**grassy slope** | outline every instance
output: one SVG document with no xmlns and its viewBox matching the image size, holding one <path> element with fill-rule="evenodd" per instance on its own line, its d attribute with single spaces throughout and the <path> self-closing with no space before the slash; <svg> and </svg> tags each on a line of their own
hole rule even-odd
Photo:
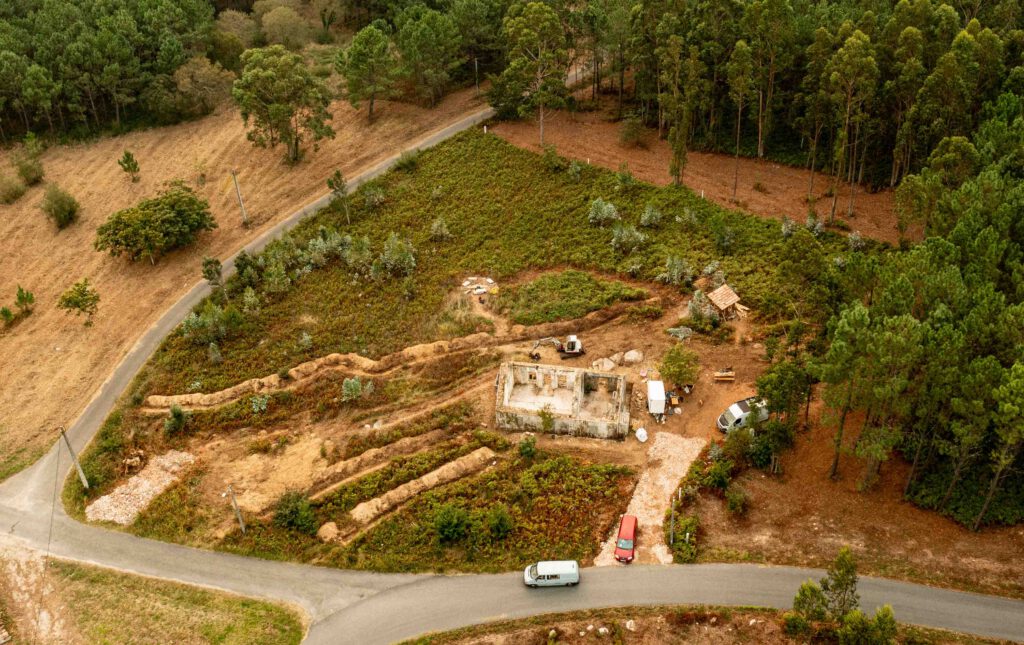
<svg viewBox="0 0 1024 645">
<path fill-rule="evenodd" d="M 577 181 L 566 171 L 551 171 L 538 155 L 516 148 L 493 136 L 471 131 L 421 155 L 412 172 L 394 171 L 377 182 L 388 198 L 383 208 L 369 212 L 358 193 L 353 200 L 352 225 L 347 227 L 343 213 L 329 210 L 311 218 L 295 233 L 298 240 L 313 234 L 322 224 L 356 236 L 369 235 L 377 251 L 390 230 L 410 239 L 418 251 L 416 272 L 411 279 L 376 283 L 354 278 L 347 268 L 336 263 L 303 277 L 296 286 L 263 307 L 261 315 L 248 319 L 243 333 L 221 344 L 222 364 L 210 364 L 205 347 L 195 347 L 178 335 L 170 336 L 156 356 L 148 375 L 148 391 L 164 393 L 220 389 L 247 378 L 263 376 L 326 353 L 355 351 L 375 358 L 418 342 L 435 339 L 446 296 L 468 274 L 487 274 L 503 279 L 525 270 L 569 266 L 632 274 L 650 280 L 660 272 L 669 253 L 681 255 L 697 270 L 716 259 L 746 303 L 764 308 L 772 304 L 778 256 L 784 244 L 778 224 L 723 209 L 700 199 L 684 188 L 658 188 L 641 184 L 621 190 L 613 172 L 585 167 Z M 665 213 L 665 225 L 650 232 L 645 248 L 623 258 L 610 247 L 611 230 L 586 223 L 590 202 L 598 196 L 614 202 L 626 222 L 636 224 L 646 204 L 652 203 Z M 445 242 L 432 242 L 429 233 L 432 220 L 443 215 L 454 238 Z M 717 250 L 712 230 L 731 229 L 735 240 L 727 256 Z M 835 253 L 845 248 L 840 238 L 826 237 L 824 242 Z M 313 344 L 304 348 L 299 340 L 303 331 L 309 332 Z"/>
<path fill-rule="evenodd" d="M 513 323 L 527 325 L 579 318 L 591 312 L 621 301 L 639 300 L 646 297 L 646 292 L 615 281 L 603 280 L 594 277 L 588 273 L 574 270 L 544 275 L 528 283 L 510 288 L 501 292 L 498 304 L 499 309 L 511 319 Z"/>
<path fill-rule="evenodd" d="M 284 644 L 301 642 L 304 631 L 300 618 L 292 611 L 273 604 L 170 582 L 161 581 L 68 562 L 54 561 L 51 566 L 57 577 L 77 630 L 85 643 L 163 643 Z"/>
</svg>

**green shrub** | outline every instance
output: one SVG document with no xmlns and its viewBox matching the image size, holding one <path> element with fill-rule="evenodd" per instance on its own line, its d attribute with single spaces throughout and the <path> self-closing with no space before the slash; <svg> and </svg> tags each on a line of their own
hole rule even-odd
<svg viewBox="0 0 1024 645">
<path fill-rule="evenodd" d="M 740 469 L 744 468 L 750 463 L 752 448 L 754 441 L 754 437 L 748 429 L 744 428 L 734 429 L 728 432 L 722 447 L 723 455 L 734 463 Z"/>
<path fill-rule="evenodd" d="M 316 516 L 311 503 L 307 496 L 302 491 L 289 491 L 282 495 L 276 505 L 273 522 L 276 526 L 310 535 L 315 534 L 318 528 Z"/>
<path fill-rule="evenodd" d="M 623 119 L 620 129 L 620 141 L 624 146 L 639 147 L 645 147 L 645 143 L 644 139 L 645 131 L 644 125 L 642 119 L 636 115 L 631 115 Z"/>
<path fill-rule="evenodd" d="M 808 621 L 820 621 L 826 618 L 828 611 L 828 602 L 820 586 L 811 580 L 807 580 L 799 588 L 793 602 L 793 611 Z"/>
<path fill-rule="evenodd" d="M 557 152 L 556 148 L 552 145 L 545 145 L 543 148 L 542 160 L 543 166 L 550 172 L 560 172 L 566 169 L 566 161 Z"/>
<path fill-rule="evenodd" d="M 640 226 L 647 228 L 657 228 L 661 223 L 663 219 L 663 215 L 661 211 L 652 204 L 647 204 L 640 218 Z"/>
<path fill-rule="evenodd" d="M 15 304 L 21 315 L 26 316 L 30 314 L 34 305 L 35 299 L 33 293 L 24 289 L 21 285 L 17 285 Z"/>
<path fill-rule="evenodd" d="M 14 322 L 16 317 L 9 307 L 5 306 L 0 307 L 0 318 L 4 321 L 5 325 L 10 325 Z"/>
<path fill-rule="evenodd" d="M 741 516 L 746 513 L 749 499 L 747 494 L 744 490 L 733 484 L 728 487 L 725 493 L 727 509 L 731 514 Z"/>
<path fill-rule="evenodd" d="M 699 372 L 699 356 L 682 343 L 676 343 L 665 355 L 659 367 L 660 374 L 665 381 L 681 386 L 694 383 Z"/>
<path fill-rule="evenodd" d="M 51 183 L 47 186 L 41 208 L 46 215 L 57 225 L 58 229 L 62 229 L 74 222 L 77 217 L 80 206 L 74 197 L 56 185 Z"/>
<path fill-rule="evenodd" d="M 395 164 L 395 169 L 405 172 L 413 172 L 416 168 L 418 164 L 420 154 L 419 150 L 408 150 L 401 153 Z"/>
<path fill-rule="evenodd" d="M 588 215 L 588 222 L 593 225 L 602 226 L 608 223 L 620 220 L 621 219 L 617 209 L 613 204 L 600 198 L 597 198 L 592 201 Z"/>
<path fill-rule="evenodd" d="M 391 232 L 385 242 L 383 250 L 372 266 L 371 273 L 375 278 L 388 277 L 400 277 L 413 275 L 416 265 L 416 252 L 410 241 L 399 238 L 398 233 Z"/>
<path fill-rule="evenodd" d="M 537 453 L 536 442 L 536 438 L 533 436 L 527 436 L 518 443 L 518 450 L 519 454 L 522 458 L 530 460 L 534 459 Z"/>
<path fill-rule="evenodd" d="M 492 540 L 503 540 L 512 532 L 514 525 L 512 517 L 507 506 L 503 504 L 497 504 L 488 511 L 487 520 L 487 527 Z"/>
<path fill-rule="evenodd" d="M 11 204 L 15 202 L 26 192 L 27 188 L 23 182 L 16 178 L 2 173 L 0 176 L 0 203 Z"/>
<path fill-rule="evenodd" d="M 132 261 L 146 258 L 153 262 L 163 253 L 190 244 L 200 232 L 215 229 L 217 225 L 210 211 L 208 201 L 197 196 L 191 188 L 179 181 L 171 183 L 167 189 L 155 198 L 145 200 L 133 207 L 116 212 L 102 225 L 97 229 L 95 248 L 100 251 L 107 250 L 113 256 L 125 255 Z"/>
<path fill-rule="evenodd" d="M 93 317 L 98 309 L 100 297 L 97 291 L 90 286 L 88 278 L 83 278 L 62 294 L 57 304 L 58 308 L 73 312 L 77 315 L 86 314 L 85 326 L 91 326 Z"/>
<path fill-rule="evenodd" d="M 639 249 L 646 242 L 647 237 L 634 226 L 630 224 L 616 224 L 613 229 L 613 236 L 611 242 L 612 248 L 618 253 L 624 255 L 628 255 Z"/>
<path fill-rule="evenodd" d="M 26 186 L 32 186 L 41 182 L 44 176 L 44 170 L 39 156 L 23 153 L 14 156 L 14 164 L 18 175 Z"/>
<path fill-rule="evenodd" d="M 450 503 L 446 503 L 439 507 L 434 516 L 434 529 L 438 539 L 443 544 L 451 544 L 464 538 L 468 534 L 470 522 L 469 514 L 463 507 Z"/>
<path fill-rule="evenodd" d="M 432 222 L 430 230 L 430 237 L 432 241 L 439 242 L 449 241 L 453 237 L 444 218 L 442 217 L 438 217 Z"/>
<path fill-rule="evenodd" d="M 732 461 L 724 458 L 713 462 L 706 471 L 704 477 L 704 485 L 711 488 L 723 491 L 727 488 L 731 480 L 734 465 Z"/>
<path fill-rule="evenodd" d="M 164 421 L 163 425 L 165 434 L 171 437 L 183 434 L 189 426 L 192 419 L 192 413 L 185 411 L 180 406 L 174 405 L 170 408 L 169 416 Z"/>
<path fill-rule="evenodd" d="M 672 539 L 671 547 L 673 554 L 673 562 L 678 563 L 691 563 L 696 561 L 698 554 L 698 544 L 700 523 L 697 515 L 683 515 L 679 514 L 676 518 L 674 534 L 670 534 L 669 529 L 671 522 L 665 521 L 666 533 L 666 541 Z"/>
<path fill-rule="evenodd" d="M 783 630 L 786 635 L 797 638 L 805 636 L 810 633 L 810 625 L 806 618 L 800 614 L 792 611 L 784 614 L 782 618 L 783 622 Z"/>
</svg>

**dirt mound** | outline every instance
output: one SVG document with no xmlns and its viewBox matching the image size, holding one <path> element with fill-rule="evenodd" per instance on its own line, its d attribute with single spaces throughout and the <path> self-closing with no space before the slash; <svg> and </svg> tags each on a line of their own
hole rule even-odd
<svg viewBox="0 0 1024 645">
<path fill-rule="evenodd" d="M 356 522 L 367 524 L 421 493 L 441 485 L 446 484 L 483 469 L 494 459 L 495 454 L 490 448 L 482 447 L 465 456 L 445 464 L 419 478 L 397 487 L 380 496 L 357 505 L 351 512 L 351 516 Z"/>
<path fill-rule="evenodd" d="M 277 374 L 247 380 L 234 386 L 212 393 L 191 393 L 172 395 L 151 395 L 146 399 L 144 412 L 152 414 L 164 414 L 172 405 L 191 410 L 217 407 L 234 402 L 247 395 L 256 393 L 299 389 L 329 373 L 340 371 L 353 375 L 383 375 L 395 369 L 406 369 L 413 364 L 437 360 L 456 352 L 461 352 L 590 329 L 608 322 L 621 315 L 632 303 L 620 303 L 615 306 L 593 312 L 578 320 L 544 324 L 530 327 L 516 326 L 509 333 L 499 336 L 482 332 L 459 338 L 415 345 L 377 360 L 372 360 L 353 353 L 333 354 L 303 363 L 288 371 L 288 379 L 283 379 Z M 661 298 L 647 299 L 644 304 L 661 304 Z"/>
<path fill-rule="evenodd" d="M 108 494 L 98 498 L 86 507 L 86 516 L 91 521 L 107 521 L 126 526 L 132 524 L 140 513 L 148 506 L 150 502 L 166 490 L 179 479 L 185 470 L 195 462 L 195 458 L 190 454 L 173 450 L 151 460 L 142 470 Z"/>
<path fill-rule="evenodd" d="M 0 304 L 12 303 L 17 284 L 36 294 L 35 313 L 0 335 L 0 353 L 4 358 L 4 382 L 18 387 L 0 387 L 0 474 L 9 465 L 30 461 L 52 443 L 54 426 L 71 424 L 116 364 L 147 328 L 201 278 L 200 267 L 203 256 L 224 258 L 291 213 L 326 192 L 325 179 L 338 167 L 350 178 L 458 118 L 479 111 L 481 106 L 472 89 L 452 94 L 433 110 L 391 102 L 382 105 L 379 118 L 369 125 L 364 114 L 339 101 L 331 106 L 336 139 L 324 141 L 293 168 L 282 163 L 282 148 L 264 150 L 251 147 L 238 112 L 231 110 L 177 126 L 141 131 L 88 143 L 48 148 L 42 158 L 47 180 L 67 190 L 82 204 L 78 221 L 59 233 L 39 209 L 45 189 L 34 186 L 14 205 L 0 207 L 0 254 L 5 269 L 0 273 Z M 166 181 L 178 178 L 191 182 L 202 197 L 208 199 L 219 228 L 200 237 L 195 245 L 162 258 L 155 266 L 113 258 L 92 249 L 96 229 L 111 213 L 155 194 Z M 93 328 L 83 328 L 81 320 L 54 307 L 62 291 L 86 276 L 102 297 Z M 142 167 L 140 181 L 132 184 L 116 162 L 126 148 L 132 151 Z M 252 226 L 242 228 L 230 172 L 236 169 Z M 0 152 L 0 167 L 7 168 L 5 154 Z"/>
</svg>

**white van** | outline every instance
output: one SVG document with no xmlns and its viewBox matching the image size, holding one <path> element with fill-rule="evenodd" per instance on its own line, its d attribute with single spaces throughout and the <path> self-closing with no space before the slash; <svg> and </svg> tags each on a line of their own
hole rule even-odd
<svg viewBox="0 0 1024 645">
<path fill-rule="evenodd" d="M 544 586 L 572 586 L 578 584 L 580 579 L 578 561 L 542 561 L 524 568 L 524 583 L 528 586 L 534 588 Z"/>
</svg>

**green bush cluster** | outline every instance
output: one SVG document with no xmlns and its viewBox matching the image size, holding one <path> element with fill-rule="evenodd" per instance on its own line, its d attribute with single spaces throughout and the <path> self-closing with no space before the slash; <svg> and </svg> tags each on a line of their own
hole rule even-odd
<svg viewBox="0 0 1024 645">
<path fill-rule="evenodd" d="M 17 285 L 15 300 L 15 306 L 18 313 L 14 313 L 9 307 L 5 306 L 0 307 L 0 318 L 6 326 L 12 325 L 20 319 L 26 317 L 32 313 L 35 301 L 34 293 L 25 289 L 21 285 Z"/>
<path fill-rule="evenodd" d="M 0 174 L 0 203 L 7 204 L 11 204 L 15 202 L 26 192 L 27 188 L 23 182 L 19 179 L 6 174 Z"/>
<path fill-rule="evenodd" d="M 172 182 L 157 197 L 145 200 L 133 207 L 116 212 L 98 228 L 94 247 L 100 251 L 108 251 L 113 257 L 124 255 L 130 260 L 148 259 L 152 262 L 165 253 L 191 243 L 200 232 L 215 229 L 217 225 L 209 209 L 209 204 L 181 181 Z"/>
<path fill-rule="evenodd" d="M 282 495 L 276 505 L 273 518 L 274 525 L 281 528 L 311 535 L 315 534 L 318 528 L 317 519 L 311 503 L 307 496 L 302 491 L 289 491 Z"/>
<path fill-rule="evenodd" d="M 74 222 L 77 217 L 80 206 L 73 196 L 53 183 L 47 185 L 41 208 L 46 215 L 57 225 L 58 229 L 62 229 Z"/>
</svg>

